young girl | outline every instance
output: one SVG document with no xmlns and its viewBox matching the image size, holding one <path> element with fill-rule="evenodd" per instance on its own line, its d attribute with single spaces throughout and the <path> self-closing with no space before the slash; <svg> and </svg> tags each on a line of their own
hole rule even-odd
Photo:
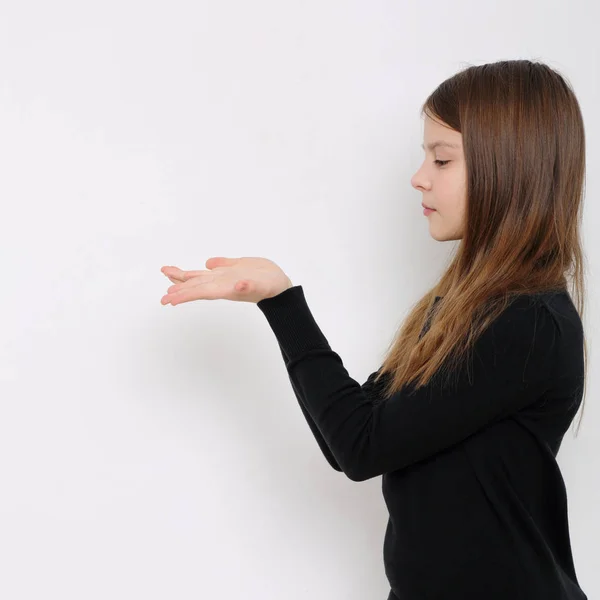
<svg viewBox="0 0 600 600">
<path fill-rule="evenodd" d="M 382 489 L 389 515 L 383 547 L 384 568 L 391 587 L 388 600 L 439 600 L 587 599 L 577 580 L 570 543 L 566 488 L 556 459 L 563 437 L 582 403 L 587 360 L 582 322 L 584 265 L 580 236 L 585 158 L 584 129 L 579 105 L 568 83 L 556 72 L 540 62 L 517 60 L 470 66 L 442 83 L 423 104 L 425 158 L 411 184 L 420 191 L 431 236 L 438 241 L 461 240 L 451 263 L 436 285 L 417 303 L 395 337 L 381 367 L 361 385 L 351 377 L 312 316 L 303 291 L 273 262 L 259 257 L 210 258 L 201 272 L 164 267 L 163 272 L 175 283 L 160 302 L 174 305 L 196 299 L 225 299 L 258 303 L 276 337 L 299 405 L 328 463 L 356 483 L 382 475 Z M 567 288 L 567 276 L 571 276 L 579 299 L 576 309 Z"/>
</svg>

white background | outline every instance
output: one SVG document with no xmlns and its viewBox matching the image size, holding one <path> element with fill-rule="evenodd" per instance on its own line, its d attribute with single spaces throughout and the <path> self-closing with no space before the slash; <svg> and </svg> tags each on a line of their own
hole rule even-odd
<svg viewBox="0 0 600 600">
<path fill-rule="evenodd" d="M 542 60 L 560 71 L 573 84 L 585 118 L 588 167 L 584 238 L 589 265 L 585 326 L 590 346 L 587 401 L 580 435 L 567 431 L 558 459 L 567 485 L 573 553 L 579 581 L 590 599 L 600 596 L 597 556 L 600 522 L 598 379 L 593 345 L 599 327 L 594 272 L 599 250 L 594 225 L 600 221 L 598 165 L 599 45 L 590 2 L 418 2 L 315 0 L 293 3 L 270 0 L 206 1 L 2 2 L 0 6 L 0 256 L 3 273 L 0 356 L 0 595 L 3 600 L 248 599 L 385 600 L 389 589 L 383 570 L 382 547 L 387 515 L 378 478 L 358 484 L 329 468 L 298 408 L 274 334 L 255 304 L 211 300 L 164 306 L 159 301 L 171 284 L 159 270 L 164 264 L 201 270 L 210 256 L 263 256 L 275 261 L 304 291 L 315 318 L 353 378 L 362 383 L 378 366 L 397 326 L 442 271 L 455 242 L 440 244 L 430 237 L 419 194 L 409 183 L 423 158 L 420 105 L 437 84 L 469 64 L 521 58 Z"/>
</svg>

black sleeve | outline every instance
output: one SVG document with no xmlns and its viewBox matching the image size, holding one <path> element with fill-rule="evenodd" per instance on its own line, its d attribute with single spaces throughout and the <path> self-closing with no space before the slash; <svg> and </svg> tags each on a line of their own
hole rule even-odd
<svg viewBox="0 0 600 600">
<path fill-rule="evenodd" d="M 300 390 L 294 380 L 294 375 L 293 371 L 288 369 L 288 374 L 291 385 L 296 397 L 301 410 L 324 456 L 334 470 L 341 472 L 342 470 L 332 453 L 317 425 L 305 406 L 305 402 L 301 395 Z M 366 393 L 372 389 L 374 385 L 373 380 L 376 375 L 379 371 L 370 374 L 365 383 L 361 387 Z M 288 359 L 280 343 L 279 347 L 287 369 Z M 382 380 L 376 384 L 380 387 L 384 380 Z"/>
<path fill-rule="evenodd" d="M 332 453 L 319 429 L 307 410 L 299 390 L 294 381 L 294 372 L 288 369 L 288 376 L 299 405 L 302 412 L 320 448 L 324 456 L 331 466 L 337 471 L 341 472 L 342 470 Z M 284 362 L 287 368 L 288 359 L 281 344 L 279 345 Z"/>
<path fill-rule="evenodd" d="M 471 361 L 465 361 L 454 379 L 442 384 L 436 374 L 427 385 L 416 391 L 410 385 L 386 399 L 381 397 L 382 386 L 367 385 L 375 377 L 374 372 L 363 386 L 349 376 L 340 356 L 332 350 L 308 307 L 302 286 L 292 286 L 279 295 L 257 302 L 278 341 L 302 408 L 308 413 L 307 420 L 315 422 L 314 430 L 323 435 L 324 444 L 348 478 L 354 481 L 361 481 L 414 464 L 460 442 L 485 426 L 507 417 L 534 401 L 549 388 L 555 372 L 559 331 L 551 313 L 543 302 L 525 295 L 515 299 L 475 342 Z"/>
</svg>

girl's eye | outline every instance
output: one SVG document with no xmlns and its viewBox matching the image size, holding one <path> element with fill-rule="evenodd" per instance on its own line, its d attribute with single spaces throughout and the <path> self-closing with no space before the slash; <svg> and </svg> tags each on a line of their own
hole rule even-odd
<svg viewBox="0 0 600 600">
<path fill-rule="evenodd" d="M 443 166 L 451 161 L 448 160 L 444 161 L 440 160 L 435 160 L 434 163 L 440 166 Z"/>
</svg>

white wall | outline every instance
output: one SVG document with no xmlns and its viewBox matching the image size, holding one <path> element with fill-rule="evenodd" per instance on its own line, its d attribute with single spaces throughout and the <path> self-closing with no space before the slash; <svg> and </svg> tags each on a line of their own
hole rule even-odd
<svg viewBox="0 0 600 600">
<path fill-rule="evenodd" d="M 599 43 L 588 2 L 441 2 L 344 1 L 340 0 L 225 2 L 8 2 L 0 2 L 0 257 L 3 273 L 0 356 L 0 597 L 7 600 L 247 599 L 385 600 L 389 589 L 383 570 L 382 547 L 387 516 L 378 478 L 359 485 L 329 468 L 299 410 L 274 336 L 255 304 L 219 301 L 163 306 L 159 301 L 171 284 L 159 271 L 164 264 L 199 270 L 210 256 L 264 256 L 276 261 L 305 292 L 314 316 L 353 377 L 362 383 L 377 366 L 398 323 L 444 267 L 453 245 L 433 241 L 410 178 L 422 161 L 420 104 L 439 83 L 466 65 L 520 57 L 544 60 L 565 74 L 575 87 L 586 121 L 588 165 L 585 242 L 591 268 L 599 252 L 593 224 L 598 222 Z M 596 547 L 600 535 L 598 457 L 600 453 L 597 360 L 591 347 L 587 401 L 581 433 L 567 432 L 559 457 L 568 492 L 573 553 L 580 582 L 591 599 L 600 595 Z M 592 346 L 598 326 L 598 298 L 590 271 L 586 332 Z"/>
</svg>

